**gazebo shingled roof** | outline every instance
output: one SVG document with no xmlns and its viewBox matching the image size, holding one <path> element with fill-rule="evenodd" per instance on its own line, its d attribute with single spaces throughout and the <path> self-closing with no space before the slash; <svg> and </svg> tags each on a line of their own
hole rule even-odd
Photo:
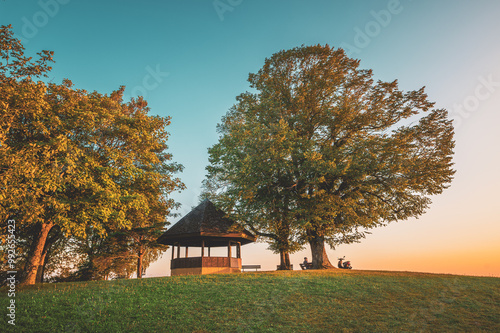
<svg viewBox="0 0 500 333">
<path fill-rule="evenodd" d="M 255 236 L 230 219 L 225 217 L 225 213 L 221 210 L 216 208 L 212 202 L 207 199 L 182 218 L 162 235 L 158 238 L 157 242 L 166 245 L 173 245 L 201 247 L 203 241 L 205 246 L 214 247 L 223 246 L 227 246 L 229 240 L 239 242 L 243 245 L 248 243 L 255 242 L 256 238 Z"/>
</svg>

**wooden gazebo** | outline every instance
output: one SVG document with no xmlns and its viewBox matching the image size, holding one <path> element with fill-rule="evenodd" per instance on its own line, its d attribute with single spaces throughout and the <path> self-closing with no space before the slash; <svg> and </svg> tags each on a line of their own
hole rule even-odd
<svg viewBox="0 0 500 333">
<path fill-rule="evenodd" d="M 205 200 L 185 216 L 158 238 L 157 242 L 163 244 L 172 246 L 171 275 L 205 274 L 220 273 L 232 273 L 241 271 L 241 245 L 247 244 L 255 241 L 256 237 L 252 234 L 225 216 L 224 212 L 216 208 L 212 202 Z M 211 256 L 210 251 L 211 247 L 228 247 L 227 256 L 223 257 Z M 201 256 L 197 257 L 188 257 L 188 247 L 201 247 Z M 181 258 L 181 247 L 185 247 L 185 257 Z M 232 253 L 231 246 L 236 246 L 236 254 Z"/>
</svg>

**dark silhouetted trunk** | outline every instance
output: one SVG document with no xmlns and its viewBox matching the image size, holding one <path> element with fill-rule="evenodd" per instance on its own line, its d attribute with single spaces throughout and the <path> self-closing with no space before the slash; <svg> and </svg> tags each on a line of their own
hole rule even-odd
<svg viewBox="0 0 500 333">
<path fill-rule="evenodd" d="M 144 253 L 144 252 L 141 247 L 138 252 L 137 267 L 137 278 L 142 278 L 142 264 Z"/>
<path fill-rule="evenodd" d="M 79 272 L 79 276 L 78 280 L 81 281 L 92 281 L 97 279 L 97 268 L 94 261 L 94 255 L 90 253 L 87 253 L 87 261 L 80 267 Z"/>
<path fill-rule="evenodd" d="M 44 278 L 45 268 L 47 263 L 50 258 L 52 248 L 54 244 L 61 236 L 60 230 L 58 226 L 54 226 L 50 231 L 47 237 L 42 254 L 38 268 L 37 272 L 36 283 L 44 283 Z"/>
<path fill-rule="evenodd" d="M 287 251 L 281 250 L 280 253 L 280 265 L 278 269 L 279 270 L 291 270 L 291 266 L 290 261 L 289 254 Z"/>
<path fill-rule="evenodd" d="M 37 275 L 40 266 L 42 262 L 42 258 L 43 252 L 48 235 L 50 231 L 54 225 L 51 223 L 43 223 L 39 232 L 33 242 L 32 250 L 27 260 L 25 267 L 24 277 L 21 282 L 21 284 L 26 285 L 32 285 L 36 283 Z"/>
<path fill-rule="evenodd" d="M 36 283 L 43 283 L 43 278 L 45 267 L 46 259 L 47 255 L 47 251 L 44 249 L 42 256 L 40 260 L 40 264 L 38 267 L 36 278 Z"/>
<path fill-rule="evenodd" d="M 315 236 L 308 241 L 310 245 L 312 254 L 312 265 L 313 269 L 326 269 L 335 268 L 330 262 L 327 255 L 325 247 L 325 243 L 324 238 L 319 236 Z"/>
</svg>

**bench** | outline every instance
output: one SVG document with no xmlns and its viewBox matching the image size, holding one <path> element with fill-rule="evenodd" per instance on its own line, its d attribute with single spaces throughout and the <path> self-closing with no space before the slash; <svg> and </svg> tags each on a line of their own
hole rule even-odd
<svg viewBox="0 0 500 333">
<path fill-rule="evenodd" d="M 261 265 L 242 265 L 241 268 L 242 272 L 243 271 L 250 269 L 255 269 L 256 272 L 259 269 L 261 269 Z"/>
<path fill-rule="evenodd" d="M 305 264 L 301 263 L 299 264 L 302 270 L 312 269 L 312 263 L 308 263 L 307 266 Z"/>
</svg>

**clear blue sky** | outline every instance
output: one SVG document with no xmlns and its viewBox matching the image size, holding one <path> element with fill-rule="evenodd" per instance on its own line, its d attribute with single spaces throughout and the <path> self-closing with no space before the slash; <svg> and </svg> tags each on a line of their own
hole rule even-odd
<svg viewBox="0 0 500 333">
<path fill-rule="evenodd" d="M 498 133 L 500 93 L 500 45 L 497 37 L 500 32 L 500 2 L 492 1 L 349 1 L 294 0 L 290 1 L 239 0 L 173 1 L 102 1 L 54 0 L 26 1 L 0 0 L 0 25 L 13 24 L 15 33 L 24 41 L 28 54 L 44 49 L 54 50 L 56 63 L 50 77 L 55 83 L 69 77 L 79 88 L 108 93 L 122 85 L 127 85 L 126 95 L 144 93 L 154 114 L 172 117 L 170 148 L 175 160 L 186 166 L 181 177 L 189 189 L 175 196 L 182 204 L 181 214 L 187 213 L 197 202 L 207 160 L 207 148 L 217 141 L 216 124 L 234 102 L 237 95 L 248 89 L 248 73 L 257 71 L 267 57 L 280 50 L 302 45 L 321 44 L 347 48 L 351 56 L 361 59 L 361 67 L 374 69 L 375 79 L 389 80 L 399 79 L 402 88 L 408 90 L 426 86 L 431 100 L 448 109 L 456 120 L 456 178 L 451 188 L 438 197 L 425 216 L 379 229 L 361 244 L 343 246 L 329 253 L 332 259 L 337 255 L 350 257 L 355 267 L 370 269 L 396 269 L 493 275 L 500 275 L 500 218 L 494 208 L 498 206 L 500 180 L 498 174 L 500 137 Z M 265 251 L 265 245 L 261 244 L 243 248 L 243 262 L 260 263 L 267 269 L 275 267 L 279 257 Z M 150 275 L 164 275 L 168 261 L 167 257 L 152 267 Z M 291 258 L 297 265 L 308 251 L 303 251 Z M 477 267 L 471 268 L 471 259 L 478 260 Z"/>
</svg>

